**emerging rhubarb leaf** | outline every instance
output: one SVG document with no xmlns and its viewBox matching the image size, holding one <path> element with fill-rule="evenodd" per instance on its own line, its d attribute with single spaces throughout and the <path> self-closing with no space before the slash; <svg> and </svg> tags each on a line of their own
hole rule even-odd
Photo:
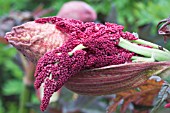
<svg viewBox="0 0 170 113">
<path fill-rule="evenodd" d="M 146 81 L 151 75 L 159 72 L 167 68 L 170 64 L 166 62 L 155 62 L 158 61 L 170 61 L 170 52 L 164 48 L 160 49 L 158 45 L 145 41 L 141 40 L 133 34 L 129 32 L 123 32 L 124 27 L 113 23 L 108 23 L 102 24 L 91 22 L 87 22 L 85 23 L 81 21 L 56 17 L 50 17 L 46 18 L 41 18 L 36 20 L 14 28 L 10 33 L 7 33 L 6 37 L 12 45 L 22 52 L 25 56 L 35 63 L 37 63 L 35 74 L 35 81 L 34 85 L 37 90 L 44 82 L 44 96 L 42 100 L 41 106 L 41 110 L 44 111 L 49 103 L 50 98 L 53 93 L 61 88 L 66 82 L 66 87 L 76 92 L 81 94 L 94 95 L 105 95 L 124 90 L 129 88 L 136 87 Z M 133 59 L 134 60 L 140 63 L 133 63 Z M 142 62 L 152 62 L 153 63 L 141 63 Z M 82 72 L 81 76 L 77 75 Z M 84 71 L 89 70 L 91 71 Z"/>
</svg>

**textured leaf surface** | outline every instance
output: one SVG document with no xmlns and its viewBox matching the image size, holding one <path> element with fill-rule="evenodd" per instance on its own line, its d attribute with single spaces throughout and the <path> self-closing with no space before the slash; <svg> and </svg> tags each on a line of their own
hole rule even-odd
<svg viewBox="0 0 170 113">
<path fill-rule="evenodd" d="M 170 62 L 153 62 L 151 63 L 130 63 L 119 65 L 114 65 L 101 68 L 93 69 L 94 70 L 83 71 L 74 76 L 69 79 L 65 85 L 67 88 L 79 94 L 88 95 L 93 95 L 97 96 L 104 95 L 112 94 L 127 90 L 137 87 L 140 85 L 141 85 L 151 76 L 155 74 L 157 74 L 163 71 L 169 67 L 170 63 Z"/>
<path fill-rule="evenodd" d="M 111 104 L 108 108 L 108 113 L 113 113 L 111 112 L 115 111 L 122 99 L 124 100 L 121 106 L 121 113 L 125 113 L 125 112 L 127 109 L 130 103 L 132 103 L 136 106 L 140 106 L 140 108 L 144 107 L 149 107 L 147 108 L 151 107 L 155 97 L 156 97 L 162 86 L 163 82 L 164 81 L 157 82 L 154 80 L 147 80 L 144 84 L 137 88 L 122 92 L 116 94 L 116 97 L 117 98 L 113 99 L 113 104 Z M 138 110 L 134 108 L 134 112 L 132 113 L 139 113 L 140 110 L 140 113 L 142 112 L 143 113 L 147 113 L 148 109 L 146 109 L 143 111 L 140 109 L 138 112 Z"/>
</svg>

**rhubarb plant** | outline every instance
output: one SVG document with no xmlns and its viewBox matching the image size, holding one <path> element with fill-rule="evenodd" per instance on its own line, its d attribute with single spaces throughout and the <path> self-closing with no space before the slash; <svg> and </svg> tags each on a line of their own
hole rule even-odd
<svg viewBox="0 0 170 113">
<path fill-rule="evenodd" d="M 36 64 L 36 70 L 34 75 L 35 79 L 34 85 L 37 90 L 44 82 L 44 96 L 41 103 L 41 110 L 44 111 L 47 107 L 49 103 L 51 97 L 53 93 L 57 91 L 64 85 L 69 89 L 73 91 L 81 94 L 92 95 L 105 95 L 136 87 L 140 85 L 145 82 L 148 78 L 154 74 L 159 73 L 164 70 L 170 67 L 170 52 L 166 49 L 160 46 L 150 42 L 143 40 L 139 39 L 137 35 L 133 33 L 123 31 L 124 27 L 113 23 L 108 23 L 102 24 L 91 22 L 83 22 L 78 20 L 61 18 L 57 17 L 47 17 L 38 19 L 33 22 L 29 22 L 24 24 L 20 26 L 14 27 L 11 32 L 7 33 L 5 37 L 9 42 L 26 56 L 30 60 Z"/>
</svg>

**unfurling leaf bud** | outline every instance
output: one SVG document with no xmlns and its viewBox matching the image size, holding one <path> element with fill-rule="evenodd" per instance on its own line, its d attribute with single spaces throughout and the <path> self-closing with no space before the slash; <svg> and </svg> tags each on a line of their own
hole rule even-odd
<svg viewBox="0 0 170 113">
<path fill-rule="evenodd" d="M 44 53 L 45 53 L 54 49 L 61 46 L 67 39 L 67 35 L 64 33 L 63 33 L 57 29 L 56 29 L 54 24 L 47 23 L 45 24 L 41 24 L 33 22 L 28 22 L 19 26 L 13 27 L 12 31 L 7 33 L 5 37 L 9 42 L 11 44 L 16 48 L 25 56 L 31 61 L 35 63 L 37 62 L 40 57 L 44 55 Z"/>
</svg>

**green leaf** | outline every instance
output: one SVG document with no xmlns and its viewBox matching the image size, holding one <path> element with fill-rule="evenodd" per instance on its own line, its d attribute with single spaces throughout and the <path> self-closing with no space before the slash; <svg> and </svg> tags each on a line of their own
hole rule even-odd
<svg viewBox="0 0 170 113">
<path fill-rule="evenodd" d="M 5 60 L 5 66 L 6 70 L 11 72 L 12 74 L 10 75 L 16 78 L 21 80 L 23 75 L 23 72 L 22 71 L 16 63 L 11 60 L 7 60 L 6 62 Z"/>
<path fill-rule="evenodd" d="M 19 107 L 16 103 L 12 102 L 10 103 L 8 103 L 8 109 L 7 113 L 17 113 L 18 111 L 18 107 Z"/>
<path fill-rule="evenodd" d="M 5 110 L 4 109 L 2 103 L 3 105 L 2 100 L 0 100 L 0 113 L 4 113 Z"/>
<path fill-rule="evenodd" d="M 23 86 L 22 81 L 16 80 L 8 80 L 4 85 L 3 90 L 3 94 L 7 96 L 12 95 L 16 95 L 21 93 L 22 86 L 22 84 Z"/>
</svg>

